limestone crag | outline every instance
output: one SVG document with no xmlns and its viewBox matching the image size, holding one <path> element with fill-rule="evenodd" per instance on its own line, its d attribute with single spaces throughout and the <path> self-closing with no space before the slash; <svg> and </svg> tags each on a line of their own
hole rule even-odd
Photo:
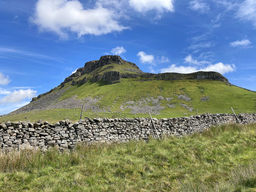
<svg viewBox="0 0 256 192">
<path fill-rule="evenodd" d="M 94 82 L 103 82 L 111 84 L 120 82 L 120 73 L 116 71 L 109 71 L 107 72 L 106 72 L 102 75 L 97 75 L 90 79 L 92 80 L 89 81 Z"/>
<path fill-rule="evenodd" d="M 141 79 L 146 81 L 153 80 L 192 80 L 208 80 L 221 81 L 225 82 L 229 84 L 229 81 L 224 76 L 219 73 L 215 72 L 206 72 L 201 71 L 197 72 L 188 74 L 172 73 L 163 73 L 157 74 L 145 73 L 138 76 L 142 78 Z"/>
<path fill-rule="evenodd" d="M 74 80 L 74 78 L 79 77 L 85 74 L 89 74 L 93 72 L 97 69 L 106 65 L 114 64 L 123 65 L 127 63 L 133 67 L 130 68 L 135 68 L 130 70 L 132 70 L 139 73 L 142 73 L 142 71 L 133 63 L 125 61 L 119 56 L 115 55 L 105 55 L 107 56 L 103 56 L 98 60 L 92 61 L 85 63 L 84 67 L 83 68 L 79 68 L 77 71 L 67 78 L 66 78 L 62 84 L 63 86 L 66 82 L 67 83 Z M 98 81 L 105 80 L 98 77 L 99 78 L 93 77 L 92 81 L 93 80 L 94 82 L 96 78 Z M 96 73 L 95 75 L 97 75 Z"/>
<path fill-rule="evenodd" d="M 106 65 L 113 64 L 113 63 L 121 65 L 125 63 L 125 61 L 119 56 L 115 55 L 111 56 L 113 55 L 105 55 L 107 56 L 103 56 L 97 61 L 87 62 L 84 67 L 83 70 L 84 73 L 90 73 L 97 69 L 98 68 L 102 67 Z"/>
<path fill-rule="evenodd" d="M 80 122 L 74 123 L 74 124 L 69 121 L 61 121 L 55 124 L 51 124 L 47 122 L 38 122 L 36 123 L 22 122 L 13 123 L 13 122 L 0 123 L 0 145 L 2 150 L 7 151 L 18 149 L 20 150 L 30 148 L 37 148 L 42 150 L 46 150 L 50 147 L 56 147 L 61 150 L 68 149 L 72 149 L 79 143 L 85 143 L 89 144 L 107 142 L 105 143 L 122 142 L 127 142 L 131 140 L 147 140 L 151 137 L 158 138 L 171 135 L 180 136 L 201 132 L 213 126 L 225 124 L 238 123 L 245 124 L 256 123 L 256 114 L 241 114 L 237 116 L 230 114 L 206 114 L 202 115 L 188 117 L 165 119 L 149 119 L 145 118 L 127 119 L 99 119 L 101 118 L 93 119 L 86 119 Z"/>
</svg>

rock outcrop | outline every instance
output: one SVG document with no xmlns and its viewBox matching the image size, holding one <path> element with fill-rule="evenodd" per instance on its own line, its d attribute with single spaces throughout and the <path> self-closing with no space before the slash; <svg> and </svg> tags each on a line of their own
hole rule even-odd
<svg viewBox="0 0 256 192">
<path fill-rule="evenodd" d="M 129 62 L 123 60 L 120 56 L 114 55 L 105 55 L 107 56 L 103 56 L 98 60 L 92 61 L 85 63 L 84 67 L 83 68 L 79 68 L 75 73 L 65 79 L 62 85 L 71 81 L 74 81 L 75 78 L 83 76 L 85 74 L 90 74 L 94 72 L 95 70 L 107 65 L 114 64 L 123 65 L 128 64 L 131 66 L 130 69 L 133 72 L 142 73 L 142 71 L 138 68 L 136 64 Z M 99 74 L 93 74 L 93 77 L 90 79 L 89 80 L 95 81 L 97 78 L 97 81 L 101 81 L 105 79 L 105 77 L 101 78 L 97 76 L 99 76 Z M 80 83 L 75 83 L 78 84 Z M 118 72 L 117 70 L 116 72 Z M 73 84 L 75 84 L 74 82 Z"/>
<path fill-rule="evenodd" d="M 157 74 L 145 73 L 138 76 L 141 77 L 142 80 L 213 80 L 222 81 L 226 83 L 229 83 L 227 79 L 222 75 L 220 73 L 214 72 L 203 72 L 201 71 L 197 72 L 188 74 L 172 73 L 163 73 Z"/>
</svg>

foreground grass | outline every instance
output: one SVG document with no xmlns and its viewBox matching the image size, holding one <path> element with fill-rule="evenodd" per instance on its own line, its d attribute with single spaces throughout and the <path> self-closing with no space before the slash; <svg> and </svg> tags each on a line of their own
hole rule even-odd
<svg viewBox="0 0 256 192">
<path fill-rule="evenodd" d="M 131 142 L 123 144 L 100 145 L 86 146 L 78 146 L 76 150 L 72 152 L 60 153 L 53 149 L 44 153 L 37 151 L 24 151 L 20 153 L 1 154 L 0 159 L 0 191 L 6 192 L 13 191 L 238 191 L 252 191 L 256 189 L 256 125 L 249 125 L 245 126 L 235 125 L 214 127 L 212 129 L 201 134 L 197 134 L 180 138 L 176 137 L 171 137 L 160 140 L 151 139 L 147 142 Z"/>
</svg>

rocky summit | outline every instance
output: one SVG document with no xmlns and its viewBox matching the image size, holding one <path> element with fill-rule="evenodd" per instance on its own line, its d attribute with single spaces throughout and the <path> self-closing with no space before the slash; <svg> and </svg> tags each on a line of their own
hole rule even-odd
<svg viewBox="0 0 256 192">
<path fill-rule="evenodd" d="M 148 117 L 149 113 L 158 118 L 174 117 L 188 115 L 195 115 L 205 113 L 227 113 L 232 112 L 231 107 L 240 113 L 246 113 L 255 112 L 256 106 L 256 96 L 255 92 L 249 91 L 230 84 L 227 78 L 220 74 L 214 71 L 204 72 L 202 71 L 189 74 L 169 73 L 165 73 L 155 74 L 142 72 L 136 64 L 123 60 L 120 56 L 112 55 L 106 55 L 97 60 L 87 62 L 84 66 L 78 69 L 55 88 L 46 93 L 42 94 L 35 98 L 27 105 L 17 110 L 6 116 L 0 118 L 0 120 L 22 120 L 26 119 L 37 120 L 39 119 L 57 121 L 67 118 L 73 120 L 78 120 L 81 115 L 88 117 L 116 117 L 120 118 L 125 117 Z"/>
<path fill-rule="evenodd" d="M 155 74 L 147 73 L 143 73 L 136 64 L 123 60 L 120 56 L 114 55 L 105 55 L 107 56 L 102 56 L 99 60 L 87 62 L 83 68 L 79 68 L 76 72 L 64 80 L 64 82 L 60 85 L 63 86 L 67 83 L 72 82 L 72 85 L 81 85 L 89 81 L 92 82 L 99 82 L 112 83 L 119 82 L 121 78 L 139 78 L 145 80 L 172 80 L 195 79 L 200 79 L 217 80 L 229 83 L 228 80 L 220 74 L 216 72 L 199 72 L 188 74 L 169 73 Z"/>
<path fill-rule="evenodd" d="M 120 56 L 114 55 L 109 55 L 105 56 L 102 56 L 99 60 L 87 62 L 84 66 L 83 68 L 79 68 L 77 71 L 67 78 L 64 81 L 61 85 L 62 86 L 66 85 L 64 84 L 72 81 L 72 85 L 81 85 L 89 81 L 92 82 L 99 82 L 99 81 L 111 83 L 118 82 L 121 77 L 121 73 L 122 75 L 129 74 L 134 74 L 138 75 L 143 73 L 137 66 L 136 64 L 129 62 L 123 60 Z M 80 78 L 83 77 L 82 79 Z"/>
</svg>

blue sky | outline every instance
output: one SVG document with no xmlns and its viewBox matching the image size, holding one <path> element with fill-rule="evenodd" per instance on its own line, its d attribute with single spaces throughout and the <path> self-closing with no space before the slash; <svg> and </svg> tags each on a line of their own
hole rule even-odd
<svg viewBox="0 0 256 192">
<path fill-rule="evenodd" d="M 256 0 L 250 0 L 28 0 L 24 1 L 18 0 L 0 0 L 0 114 L 5 114 L 28 103 L 32 97 L 48 91 L 57 86 L 76 69 L 83 66 L 85 62 L 98 59 L 101 55 L 112 54 L 119 54 L 125 59 L 135 63 L 145 72 L 175 72 L 188 73 L 200 70 L 218 71 L 228 78 L 232 84 L 256 91 L 256 46 Z"/>
</svg>

